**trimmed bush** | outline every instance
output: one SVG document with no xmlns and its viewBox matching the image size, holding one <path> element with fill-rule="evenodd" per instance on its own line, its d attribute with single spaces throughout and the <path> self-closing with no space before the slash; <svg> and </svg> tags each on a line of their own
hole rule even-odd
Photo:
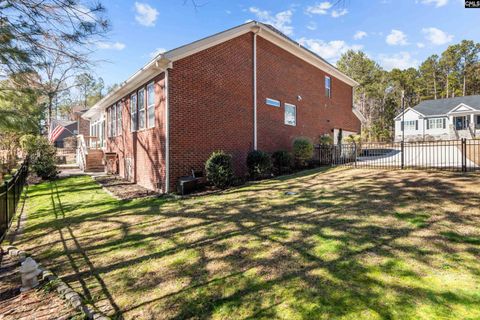
<svg viewBox="0 0 480 320">
<path fill-rule="evenodd" d="M 326 134 L 322 135 L 320 135 L 318 139 L 318 143 L 323 146 L 326 145 L 332 145 L 333 143 L 333 139 L 330 135 Z"/>
<path fill-rule="evenodd" d="M 56 150 L 54 146 L 50 143 L 46 137 L 30 135 L 26 135 L 21 138 L 21 145 L 24 152 L 28 155 L 32 169 L 38 176 L 44 180 L 50 179 L 54 179 L 58 174 L 55 163 L 56 157 Z"/>
<path fill-rule="evenodd" d="M 225 189 L 232 185 L 234 180 L 234 176 L 232 164 L 232 156 L 221 151 L 216 151 L 211 154 L 205 165 L 206 176 L 208 181 L 212 183 L 215 186 L 221 189 Z"/>
<path fill-rule="evenodd" d="M 360 145 L 361 143 L 361 136 L 357 134 L 353 134 L 348 136 L 347 136 L 343 138 L 343 142 L 348 143 L 357 144 L 355 145 Z"/>
<path fill-rule="evenodd" d="M 257 150 L 254 150 L 249 153 L 247 157 L 247 165 L 248 171 L 250 178 L 256 179 L 256 178 L 264 176 L 270 173 L 271 167 L 271 159 L 269 154 L 265 152 Z"/>
<path fill-rule="evenodd" d="M 272 154 L 272 160 L 274 169 L 276 174 L 282 174 L 290 172 L 293 163 L 293 159 L 292 154 L 286 151 L 277 151 Z"/>
<path fill-rule="evenodd" d="M 293 144 L 293 149 L 294 157 L 296 162 L 300 167 L 304 167 L 306 166 L 308 161 L 312 159 L 314 150 L 313 144 L 307 139 L 305 138 L 296 138 Z"/>
</svg>

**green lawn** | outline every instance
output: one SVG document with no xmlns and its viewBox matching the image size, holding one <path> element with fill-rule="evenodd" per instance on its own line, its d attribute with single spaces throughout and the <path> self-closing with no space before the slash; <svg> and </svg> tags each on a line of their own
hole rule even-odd
<svg viewBox="0 0 480 320">
<path fill-rule="evenodd" d="M 18 245 L 32 253 L 81 293 L 85 300 L 114 317 L 132 319 L 183 319 L 187 318 L 244 319 L 480 319 L 480 176 L 410 171 L 376 171 L 336 169 L 310 172 L 252 184 L 219 194 L 182 200 L 154 199 L 119 201 L 109 196 L 90 177 L 75 177 L 29 187 L 27 233 Z M 294 191 L 295 195 L 286 195 L 285 191 Z"/>
</svg>

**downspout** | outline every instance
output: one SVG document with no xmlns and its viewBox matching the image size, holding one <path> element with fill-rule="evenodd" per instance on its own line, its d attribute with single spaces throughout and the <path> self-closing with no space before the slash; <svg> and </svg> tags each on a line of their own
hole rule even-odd
<svg viewBox="0 0 480 320">
<path fill-rule="evenodd" d="M 258 146 L 257 139 L 258 141 L 257 130 L 257 35 L 260 30 L 259 26 L 255 26 L 253 30 L 254 35 L 253 40 L 253 95 L 254 113 L 253 117 L 254 125 L 254 150 L 257 150 L 257 144 Z"/>
<path fill-rule="evenodd" d="M 165 83 L 164 87 L 165 93 L 164 91 L 165 101 L 165 176 L 165 193 L 169 193 L 170 177 L 170 164 L 169 157 L 170 151 L 169 153 L 170 143 L 170 134 L 169 103 L 169 71 L 168 66 L 165 70 Z"/>
</svg>

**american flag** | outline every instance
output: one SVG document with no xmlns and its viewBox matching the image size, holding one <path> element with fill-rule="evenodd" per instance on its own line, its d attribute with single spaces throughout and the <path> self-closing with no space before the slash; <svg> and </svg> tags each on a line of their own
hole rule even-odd
<svg viewBox="0 0 480 320">
<path fill-rule="evenodd" d="M 64 130 L 65 132 L 65 127 L 61 126 L 62 125 L 57 125 L 54 129 L 50 131 L 48 138 L 50 142 L 54 142 L 63 132 Z"/>
</svg>

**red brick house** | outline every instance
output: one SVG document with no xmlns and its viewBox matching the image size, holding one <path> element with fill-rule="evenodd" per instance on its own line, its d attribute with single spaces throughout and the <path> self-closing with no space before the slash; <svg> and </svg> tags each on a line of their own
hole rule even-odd
<svg viewBox="0 0 480 320">
<path fill-rule="evenodd" d="M 91 108 L 83 117 L 91 121 L 91 135 L 102 137 L 104 151 L 117 153 L 119 174 L 145 187 L 163 192 L 171 191 L 178 177 L 189 175 L 192 169 L 202 170 L 209 155 L 216 150 L 223 150 L 233 155 L 236 173 L 240 175 L 246 173 L 245 160 L 249 151 L 257 149 L 269 152 L 291 149 L 293 140 L 300 136 L 316 140 L 321 134 L 331 134 L 341 129 L 348 132 L 360 132 L 360 115 L 353 107 L 353 90 L 357 83 L 320 57 L 296 43 L 269 25 L 253 21 L 164 53 L 160 54 L 116 89 Z"/>
</svg>

